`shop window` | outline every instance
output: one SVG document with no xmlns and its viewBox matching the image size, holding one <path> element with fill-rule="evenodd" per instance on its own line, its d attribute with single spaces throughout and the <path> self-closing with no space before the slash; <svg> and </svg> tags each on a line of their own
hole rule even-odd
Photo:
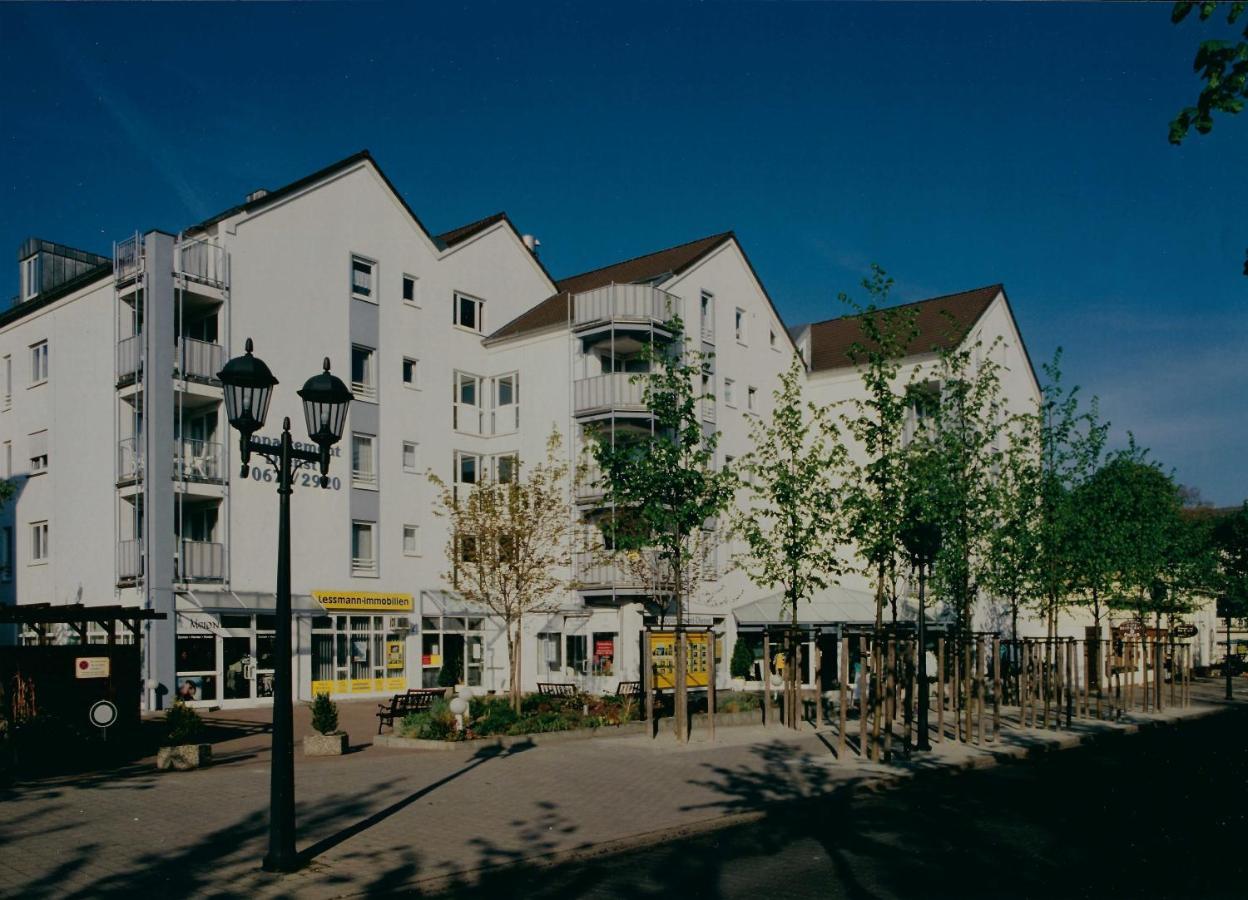
<svg viewBox="0 0 1248 900">
<path fill-rule="evenodd" d="M 593 653 L 591 661 L 591 670 L 593 675 L 608 677 L 614 675 L 616 633 L 593 633 Z"/>
<path fill-rule="evenodd" d="M 588 640 L 586 635 L 567 635 L 566 640 L 566 656 L 568 669 L 575 674 L 586 674 L 588 669 Z"/>
<path fill-rule="evenodd" d="M 217 638 L 208 634 L 177 634 L 175 643 L 177 658 L 176 695 L 183 702 L 214 701 L 219 700 L 217 688 Z"/>
<path fill-rule="evenodd" d="M 405 689 L 405 641 L 407 619 L 377 615 L 319 616 L 313 622 L 312 649 L 312 693 L 336 694 L 393 692 Z"/>
<path fill-rule="evenodd" d="M 560 673 L 562 669 L 562 635 L 558 632 L 545 632 L 537 634 L 537 656 L 539 673 Z"/>
</svg>

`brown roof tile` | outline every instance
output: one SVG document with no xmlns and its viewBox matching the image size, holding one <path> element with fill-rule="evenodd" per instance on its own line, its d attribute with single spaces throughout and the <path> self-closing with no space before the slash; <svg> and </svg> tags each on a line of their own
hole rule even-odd
<svg viewBox="0 0 1248 900">
<path fill-rule="evenodd" d="M 909 353 L 916 354 L 953 347 L 960 343 L 991 303 L 1003 290 L 1003 285 L 997 284 L 903 305 L 917 308 L 915 323 L 919 333 L 909 348 Z M 810 365 L 812 372 L 854 366 L 850 351 L 853 344 L 865 340 L 856 314 L 810 324 Z"/>
<path fill-rule="evenodd" d="M 498 222 L 507 219 L 506 213 L 502 211 L 435 236 L 435 240 L 444 248 L 448 248 L 464 241 Z"/>
<path fill-rule="evenodd" d="M 568 298 L 572 294 L 588 291 L 612 283 L 623 284 L 665 279 L 683 272 L 719 246 L 733 238 L 732 232 L 725 232 L 627 260 L 557 281 L 558 292 L 520 315 L 492 334 L 491 339 L 508 337 L 568 323 Z"/>
</svg>

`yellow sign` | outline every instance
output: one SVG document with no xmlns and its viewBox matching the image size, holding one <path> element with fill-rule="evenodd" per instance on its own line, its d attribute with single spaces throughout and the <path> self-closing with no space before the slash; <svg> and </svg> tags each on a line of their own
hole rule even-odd
<svg viewBox="0 0 1248 900">
<path fill-rule="evenodd" d="M 407 686 L 405 677 L 395 677 L 312 681 L 311 690 L 313 696 L 323 693 L 333 695 L 360 693 L 371 693 L 394 692 L 405 690 Z"/>
<path fill-rule="evenodd" d="M 675 634 L 671 632 L 648 632 L 655 675 L 655 687 L 659 689 L 673 688 L 675 684 Z M 706 687 L 708 683 L 710 636 L 708 632 L 687 632 L 686 687 Z"/>
<path fill-rule="evenodd" d="M 358 591 L 313 591 L 312 596 L 326 611 L 347 611 L 411 612 L 414 608 L 412 595 L 404 593 L 389 593 Z"/>
<path fill-rule="evenodd" d="M 403 670 L 405 667 L 404 652 L 404 641 L 388 641 L 386 645 L 386 666 L 387 670 Z"/>
</svg>

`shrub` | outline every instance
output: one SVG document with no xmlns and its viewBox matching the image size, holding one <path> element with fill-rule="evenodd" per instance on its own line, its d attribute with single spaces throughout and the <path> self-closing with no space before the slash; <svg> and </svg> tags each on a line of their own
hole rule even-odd
<svg viewBox="0 0 1248 900">
<path fill-rule="evenodd" d="M 439 699 L 433 703 L 429 710 L 408 714 L 400 723 L 400 734 L 407 737 L 435 740 L 445 740 L 456 736 L 454 715 L 450 712 L 449 703 L 444 699 Z"/>
<path fill-rule="evenodd" d="M 760 697 L 756 693 L 736 691 L 737 692 L 724 692 L 717 695 L 717 710 L 724 713 L 745 712 L 759 709 L 761 705 Z"/>
<path fill-rule="evenodd" d="M 322 735 L 336 734 L 338 730 L 338 709 L 327 693 L 319 693 L 311 704 L 312 716 L 312 727 Z"/>
<path fill-rule="evenodd" d="M 203 724 L 201 717 L 195 710 L 187 706 L 181 701 L 175 701 L 173 705 L 168 711 L 165 718 L 166 732 L 164 740 L 165 745 L 172 746 L 194 743 L 202 730 Z"/>
<path fill-rule="evenodd" d="M 739 637 L 735 640 L 733 652 L 730 661 L 730 673 L 733 678 L 741 678 L 746 679 L 751 676 L 754 662 L 754 657 L 753 653 L 744 640 Z"/>
</svg>

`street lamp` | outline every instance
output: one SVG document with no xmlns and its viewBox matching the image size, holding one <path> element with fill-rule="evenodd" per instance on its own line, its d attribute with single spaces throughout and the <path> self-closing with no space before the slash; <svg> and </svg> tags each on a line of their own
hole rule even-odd
<svg viewBox="0 0 1248 900">
<path fill-rule="evenodd" d="M 255 440 L 252 435 L 264 425 L 273 388 L 278 382 L 265 363 L 252 355 L 253 341 L 246 339 L 244 356 L 231 359 L 217 375 L 223 385 L 227 420 L 240 433 L 241 475 L 246 475 L 252 452 L 259 454 L 277 468 L 277 490 L 280 499 L 276 599 L 276 622 L 269 851 L 262 864 L 267 871 L 290 872 L 296 867 L 295 843 L 293 743 L 290 552 L 290 496 L 296 469 L 319 467 L 321 488 L 326 488 L 330 448 L 341 439 L 351 394 L 342 381 L 331 374 L 329 358 L 324 358 L 323 372 L 310 378 L 298 393 L 303 402 L 309 436 L 318 447 L 317 451 L 293 447 L 289 417 L 284 417 L 280 442 L 276 446 Z"/>
<path fill-rule="evenodd" d="M 918 568 L 919 574 L 918 643 L 918 741 L 917 750 L 931 751 L 928 728 L 929 687 L 927 679 L 926 662 L 927 645 L 926 640 L 925 595 L 926 581 L 935 557 L 940 550 L 942 539 L 940 527 L 935 523 L 914 517 L 902 530 L 900 537 L 910 556 L 912 565 Z"/>
</svg>

